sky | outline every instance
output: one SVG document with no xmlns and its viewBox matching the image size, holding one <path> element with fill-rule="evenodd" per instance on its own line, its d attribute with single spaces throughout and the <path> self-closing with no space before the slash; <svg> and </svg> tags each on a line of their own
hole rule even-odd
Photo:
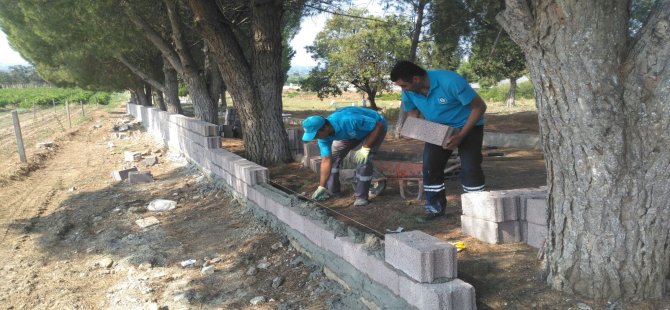
<svg viewBox="0 0 670 310">
<path fill-rule="evenodd" d="M 14 50 L 10 47 L 6 36 L 4 32 L 0 31 L 0 68 L 5 68 L 14 65 L 29 65 L 29 63 L 21 57 L 19 53 Z"/>
<path fill-rule="evenodd" d="M 328 13 L 323 13 L 316 16 L 310 17 L 304 17 L 301 23 L 301 29 L 290 43 L 296 53 L 291 63 L 292 66 L 311 67 L 317 64 L 306 51 L 305 47 L 311 45 L 315 38 L 317 33 L 323 29 L 326 20 L 332 16 Z M 15 65 L 29 65 L 27 61 L 23 59 L 20 55 L 10 47 L 4 32 L 0 31 L 0 69 Z M 382 15 L 381 9 L 377 0 L 355 0 L 353 5 L 359 8 L 367 8 L 370 13 L 376 15 Z"/>
</svg>

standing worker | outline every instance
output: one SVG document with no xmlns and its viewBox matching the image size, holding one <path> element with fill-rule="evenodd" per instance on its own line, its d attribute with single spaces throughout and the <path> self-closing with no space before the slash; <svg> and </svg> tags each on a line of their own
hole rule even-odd
<svg viewBox="0 0 670 310">
<path fill-rule="evenodd" d="M 409 61 L 400 61 L 392 68 L 390 76 L 392 81 L 402 89 L 402 107 L 409 117 L 417 117 L 419 111 L 423 114 L 426 120 L 461 129 L 448 139 L 447 147 L 426 143 L 424 147 L 423 158 L 423 173 L 424 191 L 426 200 L 424 220 L 431 220 L 443 215 L 446 207 L 444 172 L 447 162 L 454 149 L 458 148 L 458 152 L 461 162 L 460 178 L 464 192 L 484 191 L 485 185 L 484 175 L 481 167 L 482 157 L 483 126 L 484 122 L 483 115 L 487 107 L 486 103 L 480 98 L 463 77 L 453 71 L 445 70 L 426 70 Z"/>
<path fill-rule="evenodd" d="M 356 185 L 354 206 L 368 206 L 368 194 L 373 172 L 372 158 L 376 153 L 383 141 L 387 131 L 387 123 L 383 116 L 372 109 L 357 107 L 346 107 L 337 110 L 325 118 L 320 116 L 310 116 L 303 121 L 304 132 L 303 141 L 307 142 L 316 138 L 319 146 L 322 159 L 320 169 L 320 179 L 318 189 L 312 194 L 312 199 L 319 201 L 326 200 L 332 195 L 340 192 L 339 170 L 343 160 L 351 150 L 361 145 L 360 149 L 354 154 L 354 160 L 357 164 L 356 173 L 357 184 Z"/>
</svg>

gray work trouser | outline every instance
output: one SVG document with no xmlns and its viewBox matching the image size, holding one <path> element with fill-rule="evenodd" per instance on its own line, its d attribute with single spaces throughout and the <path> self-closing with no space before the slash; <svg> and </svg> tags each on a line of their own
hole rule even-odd
<svg viewBox="0 0 670 310">
<path fill-rule="evenodd" d="M 342 165 L 343 160 L 351 150 L 355 149 L 361 144 L 362 140 L 335 140 L 332 145 L 331 166 L 331 170 L 329 178 L 327 182 L 327 190 L 333 194 L 341 192 L 341 186 L 339 178 L 339 171 Z M 383 141 L 386 134 L 386 130 L 382 130 L 377 137 L 371 147 L 370 154 L 366 163 L 357 165 L 356 170 L 356 184 L 355 197 L 368 200 L 368 195 L 373 173 L 373 165 L 372 161 Z"/>
</svg>

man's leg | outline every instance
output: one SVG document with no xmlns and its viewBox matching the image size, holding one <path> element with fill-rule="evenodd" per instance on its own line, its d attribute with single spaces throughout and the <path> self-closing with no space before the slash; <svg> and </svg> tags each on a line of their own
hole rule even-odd
<svg viewBox="0 0 670 310">
<path fill-rule="evenodd" d="M 360 140 L 335 140 L 332 145 L 331 166 L 331 170 L 330 175 L 328 179 L 326 187 L 331 194 L 335 194 L 341 192 L 341 186 L 339 178 L 339 170 L 341 167 L 343 159 L 347 156 L 347 154 L 361 142 Z"/>
<path fill-rule="evenodd" d="M 481 153 L 483 137 L 483 126 L 475 126 L 464 138 L 459 146 L 458 151 L 461 162 L 460 178 L 464 192 L 484 191 L 485 187 L 485 180 L 483 171 L 481 167 L 482 161 L 482 155 Z"/>
<path fill-rule="evenodd" d="M 426 199 L 425 209 L 430 214 L 442 214 L 446 206 L 446 202 L 444 178 L 444 170 L 448 159 L 452 152 L 437 145 L 426 143 L 424 147 L 423 160 L 423 173 L 424 191 Z"/>
<path fill-rule="evenodd" d="M 357 182 L 355 191 L 356 205 L 361 206 L 367 204 L 369 190 L 372 178 L 373 172 L 373 160 L 379 149 L 384 139 L 386 134 L 386 130 L 379 133 L 376 139 L 372 144 L 370 154 L 366 163 L 357 166 L 356 173 Z"/>
</svg>

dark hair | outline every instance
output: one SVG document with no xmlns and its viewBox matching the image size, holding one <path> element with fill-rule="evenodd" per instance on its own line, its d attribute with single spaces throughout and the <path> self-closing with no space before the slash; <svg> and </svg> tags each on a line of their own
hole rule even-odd
<svg viewBox="0 0 670 310">
<path fill-rule="evenodd" d="M 424 76 L 428 74 L 424 69 L 417 65 L 409 61 L 404 61 L 404 60 L 396 63 L 392 69 L 390 75 L 391 81 L 395 82 L 401 79 L 406 82 L 411 82 L 414 76 Z"/>
</svg>

